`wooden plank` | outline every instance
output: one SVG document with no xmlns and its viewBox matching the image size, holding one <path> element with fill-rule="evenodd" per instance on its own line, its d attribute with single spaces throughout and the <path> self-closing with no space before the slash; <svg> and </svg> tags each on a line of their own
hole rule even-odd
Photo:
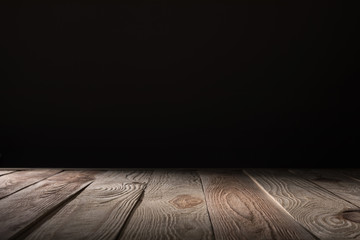
<svg viewBox="0 0 360 240">
<path fill-rule="evenodd" d="M 94 180 L 94 175 L 98 172 L 94 171 L 65 171 L 48 178 L 0 200 L 0 233 L 1 239 L 5 239 L 14 238 L 23 232 L 64 202 L 87 186 Z"/>
<path fill-rule="evenodd" d="M 118 182 L 126 183 L 129 182 L 136 182 L 143 183 L 147 184 L 149 181 L 153 172 L 153 170 L 149 169 L 138 169 L 134 168 L 136 169 L 129 169 L 113 171 L 108 171 L 107 175 L 108 174 L 116 174 L 117 177 L 116 178 Z M 109 183 L 111 183 L 113 180 L 112 181 L 110 177 Z M 102 178 L 102 176 L 100 175 L 98 176 Z"/>
<path fill-rule="evenodd" d="M 0 176 L 8 174 L 13 172 L 15 171 L 1 170 L 0 171 Z"/>
<path fill-rule="evenodd" d="M 357 181 L 360 181 L 360 168 L 354 168 L 350 169 L 337 169 L 337 172 L 340 172 L 352 178 Z"/>
<path fill-rule="evenodd" d="M 200 175 L 203 185 L 207 204 L 214 230 L 216 240 L 241 239 L 309 239 L 317 239 L 299 224 L 272 198 L 254 182 L 247 176 L 241 172 L 200 171 Z"/>
<path fill-rule="evenodd" d="M 33 184 L 45 179 L 60 172 L 62 170 L 57 170 L 45 169 L 43 170 L 37 170 L 19 171 L 8 174 L 0 177 L 0 199 L 5 197 L 18 191 Z"/>
<path fill-rule="evenodd" d="M 144 239 L 148 240 L 153 239 L 190 239 L 194 240 L 199 239 L 213 239 L 213 235 L 210 220 L 207 211 L 201 184 L 198 174 L 193 171 L 180 171 L 163 169 L 154 171 L 154 172 L 146 190 L 142 201 L 130 219 L 126 227 L 120 234 L 119 239 L 138 239 L 136 240 Z"/>
<path fill-rule="evenodd" d="M 358 208 L 354 205 L 340 198 L 321 187 L 307 180 L 301 178 L 293 174 L 286 170 L 274 169 L 249 169 L 244 170 L 267 191 L 300 223 L 320 239 L 337 239 L 341 240 L 350 239 L 360 239 L 360 224 L 355 221 L 350 221 L 342 216 L 348 212 Z"/>
<path fill-rule="evenodd" d="M 25 239 L 45 239 L 43 240 L 51 239 L 55 240 L 70 239 L 89 239 L 99 240 L 104 239 L 108 240 L 115 239 L 123 227 L 128 217 L 138 201 L 147 184 L 138 182 L 126 183 L 120 180 L 125 180 L 129 181 L 132 177 L 127 176 L 128 172 L 117 172 L 113 171 L 102 174 L 96 177 L 96 180 L 72 201 L 65 206 L 47 221 L 34 231 L 29 234 Z M 136 175 L 134 172 L 131 173 Z"/>
<path fill-rule="evenodd" d="M 360 208 L 360 182 L 355 180 L 352 178 L 345 175 L 339 171 L 332 169 L 291 169 L 290 171 L 297 175 L 307 179 L 307 180 L 311 181 L 320 186 L 326 189 L 345 200 L 350 202 Z"/>
</svg>

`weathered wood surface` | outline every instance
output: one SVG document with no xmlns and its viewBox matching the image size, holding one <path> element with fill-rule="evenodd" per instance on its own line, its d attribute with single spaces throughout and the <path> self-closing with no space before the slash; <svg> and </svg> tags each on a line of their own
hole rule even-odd
<svg viewBox="0 0 360 240">
<path fill-rule="evenodd" d="M 341 173 L 350 177 L 354 179 L 355 180 L 360 182 L 360 169 L 339 169 L 337 172 Z"/>
<path fill-rule="evenodd" d="M 196 172 L 190 171 L 175 171 L 159 170 L 154 172 L 146 190 L 142 201 L 130 219 L 126 227 L 121 233 L 119 239 L 153 240 L 166 239 L 189 239 L 193 240 L 202 239 L 213 239 L 213 234 L 210 221 L 207 210 L 200 179 Z"/>
<path fill-rule="evenodd" d="M 133 179 L 138 179 L 146 181 L 147 174 L 132 172 L 133 173 L 111 171 L 97 176 L 95 181 L 82 192 L 75 199 L 65 206 L 50 219 L 30 234 L 26 239 L 51 239 L 56 240 L 71 239 L 75 240 L 80 239 L 108 240 L 115 239 L 118 235 L 131 212 L 137 203 L 146 186 L 146 183 L 132 182 L 123 182 Z"/>
<path fill-rule="evenodd" d="M 356 219 L 356 212 L 354 218 L 354 211 L 357 212 L 358 208 L 353 204 L 340 198 L 334 194 L 314 183 L 305 179 L 299 177 L 291 173 L 287 170 L 275 169 L 248 169 L 244 171 L 255 180 L 279 202 L 295 219 L 320 239 L 324 239 L 328 240 L 333 239 L 341 240 L 350 239 L 360 239 L 360 223 Z M 346 217 L 347 213 L 350 217 Z"/>
<path fill-rule="evenodd" d="M 306 179 L 326 189 L 345 200 L 350 202 L 360 208 L 360 182 L 336 170 L 330 169 L 290 169 L 290 171 L 297 175 Z"/>
<path fill-rule="evenodd" d="M 216 239 L 332 239 L 360 239 L 360 170 L 352 169 L 288 169 L 158 169 L 154 171 L 150 169 L 120 169 L 108 171 L 75 170 L 25 169 L 4 173 L 13 169 L 0 169 L 0 192 L 4 194 L 0 201 L 0 239 L 136 239 Z"/>
<path fill-rule="evenodd" d="M 6 175 L 0 176 L 0 199 L 5 197 L 22 189 L 36 183 L 60 172 L 62 171 L 60 170 L 55 170 L 47 169 L 49 170 L 44 169 L 46 170 L 37 170 L 19 171 L 11 173 Z"/>
<path fill-rule="evenodd" d="M 5 175 L 11 173 L 16 171 L 4 170 L 0 170 L 0 176 Z"/>
<path fill-rule="evenodd" d="M 246 175 L 241 172 L 224 172 L 202 171 L 200 174 L 204 188 L 207 203 L 216 239 L 222 240 L 235 239 L 285 239 L 317 239 L 307 231 L 299 224 L 273 199 Z"/>
<path fill-rule="evenodd" d="M 143 183 L 147 184 L 149 181 L 153 172 L 153 170 L 141 170 L 131 169 L 126 169 L 128 170 L 107 171 L 106 175 L 107 174 L 112 175 L 112 174 L 116 174 L 116 181 L 124 183 L 128 183 L 128 182 L 132 183 L 134 182 Z M 110 185 L 113 181 L 115 181 L 110 178 L 106 180 L 108 178 L 103 177 L 103 175 L 97 175 L 103 180 L 100 181 L 104 182 L 107 181 Z"/>
<path fill-rule="evenodd" d="M 20 234 L 39 220 L 49 214 L 50 212 L 91 183 L 94 179 L 94 175 L 98 172 L 94 171 L 66 171 L 48 178 L 0 200 L 0 235 L 1 239 L 7 239 L 14 238 Z"/>
</svg>

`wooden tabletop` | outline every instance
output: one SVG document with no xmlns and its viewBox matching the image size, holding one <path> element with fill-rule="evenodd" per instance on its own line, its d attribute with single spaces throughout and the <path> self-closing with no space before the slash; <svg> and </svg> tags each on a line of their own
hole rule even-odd
<svg viewBox="0 0 360 240">
<path fill-rule="evenodd" d="M 355 169 L 176 169 L 39 169 L 0 169 L 0 239 L 147 239 L 277 239 L 360 239 L 360 171 Z"/>
</svg>

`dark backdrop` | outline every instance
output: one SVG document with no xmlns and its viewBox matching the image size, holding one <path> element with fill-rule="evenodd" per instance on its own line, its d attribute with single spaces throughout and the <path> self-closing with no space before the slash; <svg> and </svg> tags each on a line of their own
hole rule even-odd
<svg viewBox="0 0 360 240">
<path fill-rule="evenodd" d="M 345 1 L 191 1 L 63 1 L 2 1 L 0 9 L 1 33 L 1 128 L 0 139 L 1 167 L 318 167 L 354 167 L 358 158 L 358 125 L 356 115 L 357 102 L 355 82 L 359 80 L 358 56 L 359 48 L 356 33 L 359 29 L 356 9 Z"/>
</svg>

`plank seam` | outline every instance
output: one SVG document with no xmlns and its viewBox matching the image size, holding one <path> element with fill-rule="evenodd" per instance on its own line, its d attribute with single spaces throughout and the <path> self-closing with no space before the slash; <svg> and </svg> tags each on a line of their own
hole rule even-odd
<svg viewBox="0 0 360 240">
<path fill-rule="evenodd" d="M 121 239 L 125 230 L 128 225 L 130 221 L 130 220 L 134 214 L 134 213 L 136 210 L 140 205 L 143 199 L 145 192 L 145 191 L 147 187 L 147 183 L 141 183 L 144 184 L 144 188 L 141 193 L 141 194 L 138 198 L 135 205 L 134 206 L 130 211 L 130 212 L 125 220 L 123 225 L 119 231 L 117 235 L 116 239 Z"/>
<path fill-rule="evenodd" d="M 36 184 L 47 179 L 56 175 L 64 171 L 62 169 L 61 171 L 54 174 L 46 177 L 35 182 L 29 185 L 23 187 L 5 196 L 1 197 L 0 196 L 0 200 L 1 200 L 10 196 L 20 191 Z M 12 173 L 14 173 L 13 171 Z M 2 176 L 4 176 L 3 174 Z"/>
<path fill-rule="evenodd" d="M 215 233 L 212 220 L 211 217 L 208 207 L 208 201 L 206 196 L 204 187 L 203 182 L 201 176 L 201 175 L 197 170 L 196 172 L 199 178 L 201 185 L 202 190 L 204 197 L 206 205 L 206 209 L 208 216 L 209 220 L 212 233 L 213 237 L 213 239 L 216 239 Z"/>
<path fill-rule="evenodd" d="M 360 179 L 357 178 L 352 176 L 345 173 L 344 175 L 358 182 L 360 182 Z"/>
<path fill-rule="evenodd" d="M 316 236 L 310 231 L 306 228 L 291 215 L 276 199 L 264 189 L 262 185 L 249 173 L 244 169 L 243 168 L 243 173 L 249 177 L 259 188 L 262 191 L 268 196 L 269 196 L 272 201 L 278 206 L 281 211 L 285 212 L 285 214 L 289 215 L 295 222 L 299 224 L 299 226 L 305 230 L 307 232 L 313 237 L 316 239 L 320 240 L 321 239 Z"/>
<path fill-rule="evenodd" d="M 45 222 L 53 216 L 59 211 L 66 205 L 73 200 L 80 194 L 90 185 L 95 181 L 92 181 L 87 184 L 86 184 L 76 192 L 68 197 L 66 198 L 58 204 L 54 206 L 54 207 L 50 209 L 41 216 L 37 218 L 34 222 L 31 223 L 23 229 L 11 237 L 10 238 L 9 240 L 15 239 L 18 240 L 25 239 L 28 235 L 39 227 Z"/>
<path fill-rule="evenodd" d="M 358 208 L 360 207 L 350 201 L 346 199 L 327 189 L 318 184 L 317 183 L 310 180 L 297 174 L 290 170 L 288 170 L 290 173 L 296 176 L 301 178 L 306 181 L 314 185 L 315 185 L 331 195 L 332 195 Z"/>
<path fill-rule="evenodd" d="M 7 173 L 1 174 L 0 175 L 1 176 L 3 176 L 11 174 L 17 172 L 16 169 L 15 171 L 11 171 Z"/>
</svg>

